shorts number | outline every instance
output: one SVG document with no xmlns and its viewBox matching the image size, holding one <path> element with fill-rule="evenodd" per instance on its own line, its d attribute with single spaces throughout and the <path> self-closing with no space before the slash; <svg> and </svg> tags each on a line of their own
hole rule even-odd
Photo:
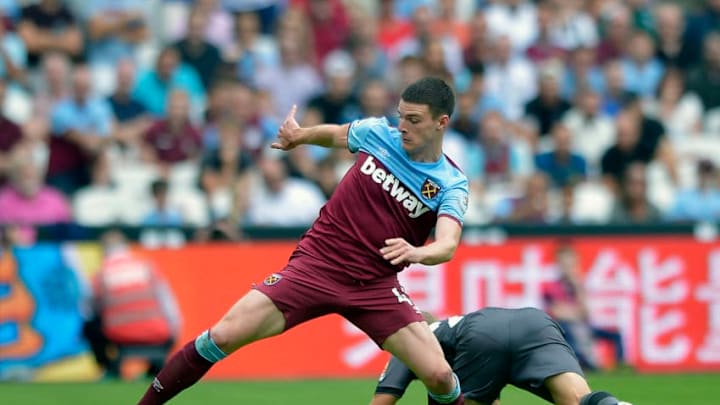
<svg viewBox="0 0 720 405">
<path fill-rule="evenodd" d="M 396 288 L 396 287 L 392 289 L 393 294 L 397 297 L 399 303 L 407 302 L 408 304 L 413 305 L 413 304 L 410 298 L 405 294 L 401 292 Z"/>
<path fill-rule="evenodd" d="M 398 301 L 398 303 L 402 303 L 404 302 L 409 304 L 417 313 L 421 312 L 412 301 L 405 293 L 401 292 L 396 288 L 398 287 L 394 287 L 392 290 L 393 294 L 397 297 Z"/>
</svg>

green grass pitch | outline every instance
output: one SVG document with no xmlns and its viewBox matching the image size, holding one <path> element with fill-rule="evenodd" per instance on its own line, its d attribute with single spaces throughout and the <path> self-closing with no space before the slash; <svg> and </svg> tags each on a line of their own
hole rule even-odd
<svg viewBox="0 0 720 405">
<path fill-rule="evenodd" d="M 368 404 L 375 384 L 373 380 L 303 380 L 299 381 L 243 381 L 203 382 L 182 393 L 169 404 L 176 405 L 200 404 L 205 405 L 228 404 L 279 405 L 359 405 Z M 611 391 L 619 397 L 636 405 L 706 405 L 715 403 L 720 397 L 720 374 L 674 375 L 637 375 L 624 373 L 590 375 L 589 380 L 594 389 Z M 8 383 L 0 384 L 0 404 L 9 405 L 119 405 L 134 404 L 147 386 L 147 382 L 99 382 L 95 383 L 40 383 L 24 384 Z M 503 393 L 501 402 L 505 405 L 538 405 L 546 403 L 512 387 L 507 387 Z M 418 383 L 414 383 L 400 404 L 425 404 L 422 386 Z"/>
</svg>

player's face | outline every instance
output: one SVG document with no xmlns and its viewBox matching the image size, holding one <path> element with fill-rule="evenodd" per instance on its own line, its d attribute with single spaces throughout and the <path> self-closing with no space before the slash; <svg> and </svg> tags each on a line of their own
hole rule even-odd
<svg viewBox="0 0 720 405">
<path fill-rule="evenodd" d="M 422 104 L 408 103 L 401 100 L 398 107 L 399 122 L 398 127 L 402 134 L 402 144 L 405 151 L 412 155 L 413 153 L 423 149 L 441 134 L 446 124 L 446 119 L 447 115 L 442 115 L 434 119 L 428 105 Z"/>
</svg>

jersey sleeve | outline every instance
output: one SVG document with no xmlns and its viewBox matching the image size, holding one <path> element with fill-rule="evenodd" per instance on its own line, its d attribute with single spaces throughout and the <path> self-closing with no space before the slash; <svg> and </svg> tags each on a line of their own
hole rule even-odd
<svg viewBox="0 0 720 405">
<path fill-rule="evenodd" d="M 389 394 L 399 398 L 403 396 L 407 388 L 415 377 L 414 373 L 405 366 L 401 361 L 394 357 L 392 357 L 381 375 L 375 391 L 376 394 L 380 393 Z"/>
<path fill-rule="evenodd" d="M 459 186 L 448 190 L 441 203 L 438 210 L 438 216 L 448 216 L 456 220 L 461 225 L 463 224 L 465 212 L 467 211 L 469 194 L 467 184 L 467 180 Z"/>
<path fill-rule="evenodd" d="M 368 118 L 354 121 L 350 125 L 348 132 L 348 149 L 355 154 L 362 146 L 366 145 L 368 137 L 374 134 L 376 136 L 387 131 L 388 125 L 386 118 Z"/>
</svg>

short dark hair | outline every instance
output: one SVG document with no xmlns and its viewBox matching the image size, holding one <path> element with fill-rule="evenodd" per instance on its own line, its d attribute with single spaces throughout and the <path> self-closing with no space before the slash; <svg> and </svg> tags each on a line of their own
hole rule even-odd
<svg viewBox="0 0 720 405">
<path fill-rule="evenodd" d="M 411 103 L 428 105 L 432 116 L 435 118 L 442 114 L 446 114 L 450 116 L 454 110 L 455 102 L 454 93 L 450 87 L 444 80 L 434 77 L 425 77 L 409 85 L 401 94 L 401 99 L 406 102 Z"/>
<path fill-rule="evenodd" d="M 167 193 L 167 192 L 169 188 L 169 184 L 167 180 L 161 178 L 154 180 L 151 184 L 151 192 L 153 196 L 155 196 L 161 193 Z"/>
<path fill-rule="evenodd" d="M 620 103 L 622 109 L 629 109 L 634 108 L 640 106 L 642 100 L 639 94 L 635 92 L 629 91 L 625 91 L 621 96 Z"/>
<path fill-rule="evenodd" d="M 471 76 L 484 76 L 485 74 L 485 66 L 484 64 L 479 62 L 474 62 L 476 63 L 472 63 L 467 67 L 469 72 L 470 72 Z"/>
</svg>

